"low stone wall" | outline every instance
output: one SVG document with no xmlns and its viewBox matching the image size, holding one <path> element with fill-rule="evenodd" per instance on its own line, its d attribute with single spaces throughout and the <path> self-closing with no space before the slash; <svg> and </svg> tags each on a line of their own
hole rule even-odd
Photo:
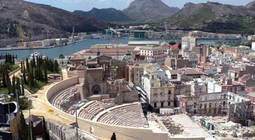
<svg viewBox="0 0 255 140">
<path fill-rule="evenodd" d="M 122 140 L 188 140 L 186 139 L 193 140 L 204 140 L 204 138 L 170 138 L 168 137 L 168 133 L 164 132 L 156 133 L 158 132 L 153 132 L 153 130 L 148 128 L 139 128 L 131 127 L 117 126 L 105 124 L 104 123 L 94 122 L 90 120 L 86 120 L 81 118 L 78 118 L 78 122 L 79 128 L 92 134 L 102 139 L 109 140 L 111 137 L 113 133 L 115 133 L 117 138 L 117 139 Z M 51 107 L 55 109 L 55 110 L 61 117 L 65 118 L 74 122 L 75 121 L 75 117 L 73 115 L 66 113 L 61 110 L 58 109 L 50 104 L 49 100 L 52 96 L 60 91 L 73 85 L 78 83 L 78 77 L 74 77 L 69 79 L 68 79 L 58 83 L 51 87 L 47 92 L 45 97 L 48 102 L 47 102 Z"/>
<path fill-rule="evenodd" d="M 13 71 L 8 74 L 11 75 L 12 75 L 22 69 L 20 68 L 22 67 L 19 67 Z"/>
<path fill-rule="evenodd" d="M 46 94 L 46 99 L 48 102 L 50 98 L 54 95 L 60 91 L 65 89 L 71 86 L 79 83 L 78 78 L 79 77 L 74 77 L 70 78 L 66 80 L 60 82 L 54 85 L 49 89 L 48 90 Z"/>
</svg>

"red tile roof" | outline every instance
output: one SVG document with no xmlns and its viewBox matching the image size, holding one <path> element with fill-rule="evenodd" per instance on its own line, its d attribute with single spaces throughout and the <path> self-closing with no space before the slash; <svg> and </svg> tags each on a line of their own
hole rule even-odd
<svg viewBox="0 0 255 140">
<path fill-rule="evenodd" d="M 164 71 L 169 70 L 171 70 L 167 67 L 169 66 L 163 65 L 162 68 Z"/>
<path fill-rule="evenodd" d="M 247 87 L 246 90 L 248 93 L 255 92 L 255 91 L 254 87 Z"/>
<path fill-rule="evenodd" d="M 251 75 L 249 74 L 244 74 L 243 76 L 239 78 L 240 81 L 244 83 L 246 83 L 251 77 Z"/>
<path fill-rule="evenodd" d="M 173 49 L 179 49 L 179 43 L 177 43 L 173 45 L 170 45 L 170 48 Z"/>
</svg>

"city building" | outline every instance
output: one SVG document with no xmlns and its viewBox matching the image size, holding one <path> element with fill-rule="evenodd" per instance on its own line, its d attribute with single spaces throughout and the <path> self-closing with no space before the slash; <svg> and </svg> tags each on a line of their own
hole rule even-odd
<svg viewBox="0 0 255 140">
<path fill-rule="evenodd" d="M 170 70 L 171 79 L 177 79 L 182 80 L 180 79 L 192 80 L 196 78 L 201 78 L 202 75 L 205 75 L 197 69 L 195 68 L 180 68 L 182 69 Z"/>
<path fill-rule="evenodd" d="M 191 36 L 184 36 L 186 37 L 182 37 L 182 49 L 181 53 L 183 57 L 187 57 L 189 53 L 190 53 L 193 48 L 197 47 L 197 39 L 195 37 Z"/>
<path fill-rule="evenodd" d="M 135 85 L 141 85 L 142 81 L 142 77 L 144 73 L 144 68 L 145 66 L 143 65 L 136 64 L 132 65 L 129 65 L 129 82 L 134 84 Z"/>
<path fill-rule="evenodd" d="M 180 99 L 180 105 L 182 109 L 182 110 L 187 111 L 187 112 L 192 114 L 209 115 L 211 116 L 228 115 L 229 120 L 236 122 L 241 122 L 245 120 L 250 120 L 252 119 L 251 108 L 250 100 L 237 94 L 230 92 L 219 92 L 217 93 L 207 93 L 199 94 L 199 96 L 182 96 Z"/>
<path fill-rule="evenodd" d="M 253 93 L 249 93 L 247 96 L 248 99 L 251 100 L 251 107 L 253 114 L 252 112 L 253 118 L 254 121 L 255 119 L 255 92 L 251 92 Z"/>
<path fill-rule="evenodd" d="M 142 77 L 142 81 L 143 87 L 146 92 L 148 96 L 149 102 L 150 105 L 156 108 L 173 107 L 174 105 L 175 90 L 175 86 L 169 82 L 169 79 L 166 73 L 157 65 L 149 65 L 148 67 L 147 65 L 144 71 L 144 76 Z"/>
<path fill-rule="evenodd" d="M 169 57 L 165 59 L 165 65 L 166 65 L 174 70 L 177 69 L 183 68 L 186 67 L 194 68 L 197 64 L 197 61 L 193 61 L 186 59 L 173 57 L 171 58 L 170 59 Z"/>
<path fill-rule="evenodd" d="M 161 46 L 153 47 L 155 46 L 147 46 L 145 47 L 141 47 L 140 50 L 140 56 L 144 56 L 145 57 L 145 61 L 149 63 L 155 62 L 157 63 L 161 63 L 163 64 L 167 55 L 164 50 Z"/>
<path fill-rule="evenodd" d="M 17 104 L 16 102 L 12 102 L 6 103 L 0 102 L 0 139 L 7 140 L 15 140 L 19 138 L 19 130 L 17 114 Z"/>
</svg>

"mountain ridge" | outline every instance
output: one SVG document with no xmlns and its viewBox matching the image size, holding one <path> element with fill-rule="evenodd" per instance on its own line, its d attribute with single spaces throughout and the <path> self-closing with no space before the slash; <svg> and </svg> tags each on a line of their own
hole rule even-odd
<svg viewBox="0 0 255 140">
<path fill-rule="evenodd" d="M 123 10 L 124 13 L 132 19 L 136 20 L 137 21 L 150 21 L 152 20 L 165 18 L 170 16 L 177 12 L 180 9 L 175 7 L 170 7 L 160 0 L 134 0 L 134 1 L 130 3 L 129 7 Z"/>
<path fill-rule="evenodd" d="M 160 21 L 161 25 L 166 22 L 170 28 L 175 29 L 196 30 L 200 30 L 212 32 L 240 33 L 243 32 L 254 32 L 255 30 L 255 11 L 247 8 L 244 6 L 235 6 L 229 5 L 213 2 L 208 2 L 206 3 L 201 3 L 197 4 L 191 3 L 186 3 L 182 9 L 172 16 L 163 20 L 164 21 Z"/>
<path fill-rule="evenodd" d="M 59 37 L 60 34 L 64 36 L 72 31 L 73 26 L 77 32 L 91 32 L 100 30 L 108 26 L 107 24 L 97 19 L 91 17 L 79 16 L 72 13 L 68 11 L 50 6 L 41 4 L 37 4 L 21 0 L 0 0 L 0 39 L 18 38 L 22 39 L 27 38 L 42 39 L 46 38 L 46 32 L 48 35 L 47 37 Z"/>
<path fill-rule="evenodd" d="M 104 9 L 93 8 L 92 10 L 85 12 L 86 11 L 77 10 L 72 13 L 74 13 L 81 16 L 85 16 L 94 17 L 103 21 L 108 22 L 127 22 L 131 21 L 131 19 L 121 11 L 119 10 L 117 10 L 113 8 L 102 8 Z"/>
</svg>

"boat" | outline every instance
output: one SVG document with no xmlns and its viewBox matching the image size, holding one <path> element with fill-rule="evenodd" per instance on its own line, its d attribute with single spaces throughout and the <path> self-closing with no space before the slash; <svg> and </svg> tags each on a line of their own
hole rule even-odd
<svg viewBox="0 0 255 140">
<path fill-rule="evenodd" d="M 32 60 L 34 58 L 36 58 L 40 56 L 40 53 L 38 52 L 32 52 L 34 53 L 30 54 L 29 59 Z"/>
</svg>

